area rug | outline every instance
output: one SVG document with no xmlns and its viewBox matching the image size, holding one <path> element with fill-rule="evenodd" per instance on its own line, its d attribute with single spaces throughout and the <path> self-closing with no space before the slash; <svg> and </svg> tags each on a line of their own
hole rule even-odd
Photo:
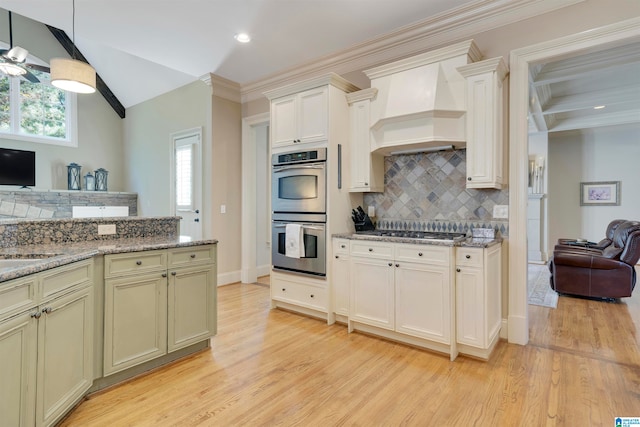
<svg viewBox="0 0 640 427">
<path fill-rule="evenodd" d="M 528 284 L 527 288 L 528 294 L 528 304 L 553 308 L 557 308 L 558 294 L 550 288 L 549 283 L 550 273 L 547 265 L 532 264 L 528 264 Z"/>
</svg>

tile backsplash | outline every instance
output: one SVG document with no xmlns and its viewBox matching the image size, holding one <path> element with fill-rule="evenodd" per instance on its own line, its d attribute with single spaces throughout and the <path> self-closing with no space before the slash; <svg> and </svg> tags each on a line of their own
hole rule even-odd
<svg viewBox="0 0 640 427">
<path fill-rule="evenodd" d="M 508 190 L 484 189 L 466 189 L 466 149 L 443 152 L 407 154 L 385 157 L 385 189 L 383 193 L 369 193 L 364 196 L 365 206 L 375 206 L 377 228 L 394 229 L 413 229 L 447 231 L 465 231 L 478 227 L 493 228 L 500 231 L 502 235 L 508 235 L 508 221 L 504 219 L 494 220 L 492 215 L 494 205 L 508 205 Z"/>
</svg>

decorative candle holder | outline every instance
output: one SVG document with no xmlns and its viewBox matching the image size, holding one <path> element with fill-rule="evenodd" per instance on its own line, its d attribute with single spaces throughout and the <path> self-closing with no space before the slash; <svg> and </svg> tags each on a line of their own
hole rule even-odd
<svg viewBox="0 0 640 427">
<path fill-rule="evenodd" d="M 95 177 L 90 173 L 92 172 L 88 172 L 84 177 L 85 181 L 85 190 L 88 191 L 94 191 L 95 189 Z"/>
<path fill-rule="evenodd" d="M 68 170 L 68 190 L 81 190 L 81 166 L 75 163 L 71 163 L 67 166 Z"/>
<path fill-rule="evenodd" d="M 107 185 L 108 171 L 102 168 L 99 168 L 99 169 L 95 171 L 95 190 L 98 191 L 107 191 Z"/>
</svg>

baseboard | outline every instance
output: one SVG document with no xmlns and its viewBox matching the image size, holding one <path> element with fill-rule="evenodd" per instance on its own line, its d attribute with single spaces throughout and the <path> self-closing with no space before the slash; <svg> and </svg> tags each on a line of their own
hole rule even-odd
<svg viewBox="0 0 640 427">
<path fill-rule="evenodd" d="M 217 275 L 217 285 L 220 286 L 233 283 L 240 282 L 241 280 L 241 270 L 236 270 L 238 271 L 234 271 L 225 273 L 221 273 Z"/>
</svg>

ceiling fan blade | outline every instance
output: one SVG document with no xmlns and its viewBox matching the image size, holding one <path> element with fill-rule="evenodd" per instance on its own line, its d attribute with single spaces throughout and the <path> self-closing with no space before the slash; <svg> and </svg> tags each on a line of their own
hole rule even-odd
<svg viewBox="0 0 640 427">
<path fill-rule="evenodd" d="M 33 83 L 40 83 L 40 80 L 33 74 L 27 70 L 24 70 L 27 72 L 21 76 L 25 78 L 25 79 Z"/>
<path fill-rule="evenodd" d="M 50 68 L 46 66 L 39 65 L 37 64 L 28 63 L 24 64 L 26 67 L 31 69 L 43 72 L 50 73 Z"/>
</svg>

